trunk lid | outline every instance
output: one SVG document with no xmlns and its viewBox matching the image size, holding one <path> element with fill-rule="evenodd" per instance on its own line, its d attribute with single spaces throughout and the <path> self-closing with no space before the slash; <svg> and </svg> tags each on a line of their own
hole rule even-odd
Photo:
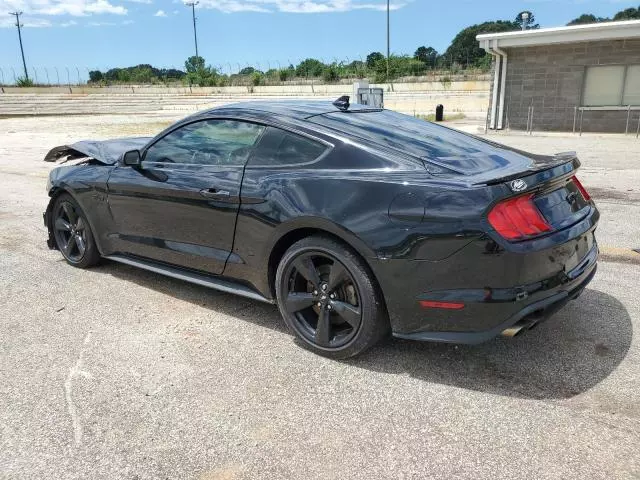
<svg viewBox="0 0 640 480">
<path fill-rule="evenodd" d="M 543 190 L 533 197 L 533 202 L 551 227 L 555 230 L 561 230 L 574 224 L 586 217 L 590 210 L 590 202 L 585 198 L 578 186 L 574 176 L 559 184 L 554 184 L 548 188 Z"/>
</svg>

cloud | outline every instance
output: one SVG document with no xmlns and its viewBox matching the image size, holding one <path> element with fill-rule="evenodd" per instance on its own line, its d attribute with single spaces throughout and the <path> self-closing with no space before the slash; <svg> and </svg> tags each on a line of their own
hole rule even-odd
<svg viewBox="0 0 640 480">
<path fill-rule="evenodd" d="M 0 12 L 5 11 L 13 11 L 17 9 L 24 12 L 24 17 L 25 25 L 30 15 L 59 15 L 86 16 L 94 14 L 107 14 L 126 15 L 128 11 L 124 6 L 111 4 L 109 0 L 6 0 L 0 0 Z"/>
<path fill-rule="evenodd" d="M 60 27 L 68 27 L 77 25 L 77 22 L 73 20 L 69 20 L 71 21 L 64 22 L 59 24 Z"/>
<path fill-rule="evenodd" d="M 245 12 L 260 12 L 313 13 L 325 13 L 344 12 L 356 10 L 375 10 L 382 11 L 386 10 L 387 6 L 385 0 L 200 0 L 200 7 L 219 10 L 226 13 Z M 398 1 L 394 1 L 390 6 L 390 10 L 396 10 L 403 7 L 412 0 Z"/>
<path fill-rule="evenodd" d="M 42 28 L 51 27 L 52 25 L 50 21 L 46 19 L 34 18 L 25 19 L 21 16 L 20 22 L 24 27 L 29 28 Z M 15 28 L 15 17 L 0 17 L 0 28 Z"/>
<path fill-rule="evenodd" d="M 125 25 L 129 25 L 134 23 L 134 21 L 132 20 L 124 20 L 124 21 L 117 23 L 119 22 L 100 21 L 96 21 L 88 22 L 87 25 L 93 27 L 112 26 Z"/>
<path fill-rule="evenodd" d="M 161 9 L 157 11 L 153 16 L 158 17 L 165 17 L 168 15 Z"/>
</svg>

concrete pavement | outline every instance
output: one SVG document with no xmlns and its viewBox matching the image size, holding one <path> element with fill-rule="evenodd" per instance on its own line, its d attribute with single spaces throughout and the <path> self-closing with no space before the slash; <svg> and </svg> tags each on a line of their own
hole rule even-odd
<svg viewBox="0 0 640 480">
<path fill-rule="evenodd" d="M 634 331 L 640 328 L 639 265 L 601 260 L 598 274 L 583 295 L 547 322 L 515 339 L 499 339 L 477 346 L 425 344 L 391 340 L 354 361 L 337 362 L 318 357 L 299 347 L 283 325 L 276 308 L 110 262 L 87 271 L 68 267 L 58 252 L 47 250 L 41 213 L 47 200 L 44 188 L 49 165 L 40 160 L 48 148 L 71 140 L 156 132 L 169 118 L 108 116 L 0 120 L 0 474 L 0 478 L 113 479 L 223 479 L 542 478 L 640 478 L 640 343 Z M 638 240 L 639 144 L 613 137 L 562 138 L 552 146 L 549 139 L 505 134 L 497 140 L 537 151 L 577 148 L 585 166 L 580 176 L 604 213 L 598 235 L 602 245 L 629 250 Z"/>
</svg>

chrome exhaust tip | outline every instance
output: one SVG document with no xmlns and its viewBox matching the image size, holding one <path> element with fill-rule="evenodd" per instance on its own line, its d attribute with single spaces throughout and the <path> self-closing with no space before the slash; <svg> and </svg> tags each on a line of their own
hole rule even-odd
<svg viewBox="0 0 640 480">
<path fill-rule="evenodd" d="M 524 330 L 524 326 L 520 325 L 515 325 L 506 329 L 501 332 L 501 335 L 507 337 L 514 337 L 520 334 Z"/>
</svg>

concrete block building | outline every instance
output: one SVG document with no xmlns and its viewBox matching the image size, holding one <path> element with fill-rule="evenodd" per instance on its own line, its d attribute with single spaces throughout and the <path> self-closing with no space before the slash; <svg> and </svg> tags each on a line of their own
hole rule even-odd
<svg viewBox="0 0 640 480">
<path fill-rule="evenodd" d="M 625 21 L 478 35 L 477 39 L 481 47 L 494 56 L 494 73 L 491 87 L 489 125 L 493 129 L 547 130 L 570 131 L 627 132 L 635 134 L 640 122 L 640 20 Z"/>
</svg>

